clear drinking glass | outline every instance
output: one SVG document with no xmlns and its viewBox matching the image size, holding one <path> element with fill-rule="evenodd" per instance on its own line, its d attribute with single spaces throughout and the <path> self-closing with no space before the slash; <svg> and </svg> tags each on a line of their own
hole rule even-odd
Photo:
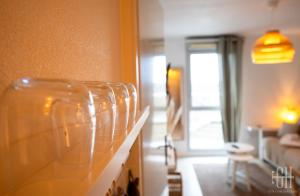
<svg viewBox="0 0 300 196">
<path fill-rule="evenodd" d="M 96 116 L 96 124 L 95 147 L 95 153 L 101 153 L 101 155 L 111 149 L 113 143 L 113 139 L 115 127 L 116 109 L 116 102 L 114 92 L 112 88 L 108 85 L 102 82 L 93 82 L 95 81 L 89 82 L 86 81 L 82 83 L 85 84 L 91 92 L 93 96 L 95 108 Z"/>
<path fill-rule="evenodd" d="M 74 188 L 74 184 L 78 184 L 77 180 L 85 175 L 90 167 L 93 156 L 95 132 L 95 111 L 92 96 L 88 90 L 84 85 L 69 81 L 61 80 L 48 80 L 23 78 L 16 81 L 5 90 L 0 100 L 0 195 L 11 194 L 30 194 L 39 192 L 43 189 L 44 195 L 54 195 L 61 190 L 67 194 L 71 192 Z"/>
<path fill-rule="evenodd" d="M 133 127 L 135 123 L 135 121 L 137 110 L 137 93 L 136 89 L 134 85 L 130 83 L 126 84 L 126 85 L 129 95 L 129 112 L 128 125 L 127 130 L 130 131 Z"/>
<path fill-rule="evenodd" d="M 116 105 L 116 116 L 114 136 L 114 141 L 118 141 L 123 139 L 126 136 L 127 132 L 128 121 L 129 113 L 129 95 L 128 91 L 126 87 L 127 86 L 122 83 L 116 83 L 115 83 L 110 82 L 105 84 L 108 84 L 113 90 L 115 95 Z"/>
</svg>

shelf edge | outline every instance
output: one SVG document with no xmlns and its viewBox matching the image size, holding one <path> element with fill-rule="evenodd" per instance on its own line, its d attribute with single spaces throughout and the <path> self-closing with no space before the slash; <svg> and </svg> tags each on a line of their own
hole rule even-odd
<svg viewBox="0 0 300 196">
<path fill-rule="evenodd" d="M 150 107 L 148 106 L 142 111 L 140 116 L 136 123 L 125 139 L 122 143 L 119 148 L 109 162 L 105 167 L 93 185 L 89 189 L 88 195 L 90 196 L 94 196 L 105 195 L 109 189 L 112 185 L 113 181 L 115 181 L 118 177 L 122 170 L 122 166 L 126 161 L 129 155 L 130 151 L 130 150 L 136 139 L 140 133 L 150 113 Z"/>
</svg>

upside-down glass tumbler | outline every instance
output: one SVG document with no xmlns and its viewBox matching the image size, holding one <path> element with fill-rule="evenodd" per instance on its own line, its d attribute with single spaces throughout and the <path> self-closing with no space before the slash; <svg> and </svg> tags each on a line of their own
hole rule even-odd
<svg viewBox="0 0 300 196">
<path fill-rule="evenodd" d="M 136 116 L 137 110 L 137 93 L 136 89 L 134 85 L 130 83 L 126 84 L 126 85 L 129 95 L 129 112 L 128 125 L 127 130 L 130 131 L 133 127 L 135 123 Z"/>
<path fill-rule="evenodd" d="M 115 96 L 112 88 L 108 85 L 102 82 L 93 82 L 95 81 L 89 82 L 85 81 L 84 83 L 88 88 L 92 94 L 94 101 L 96 116 L 96 124 L 95 147 L 95 153 L 99 154 L 100 153 L 102 154 L 110 150 L 113 144 L 113 139 L 115 127 L 116 109 L 116 105 Z"/>
<path fill-rule="evenodd" d="M 69 81 L 63 80 L 49 80 L 26 78 L 22 78 L 12 83 L 1 96 L 0 105 L 0 195 L 50 195 L 71 194 L 80 179 L 86 175 L 89 170 L 93 157 L 93 152 L 95 132 L 95 111 L 92 96 L 84 85 Z"/>
<path fill-rule="evenodd" d="M 123 140 L 127 133 L 128 120 L 129 112 L 129 96 L 128 91 L 126 87 L 123 83 L 113 83 L 109 82 L 111 83 L 106 83 L 113 89 L 114 95 L 115 93 L 116 107 L 116 117 L 114 135 L 114 141 L 118 141 Z"/>
</svg>

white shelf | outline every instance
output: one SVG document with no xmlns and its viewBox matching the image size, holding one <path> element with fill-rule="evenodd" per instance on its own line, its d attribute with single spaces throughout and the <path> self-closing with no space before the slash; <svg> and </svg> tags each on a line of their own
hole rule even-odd
<svg viewBox="0 0 300 196">
<path fill-rule="evenodd" d="M 112 182 L 117 180 L 122 171 L 123 164 L 127 161 L 130 151 L 149 115 L 150 110 L 147 106 L 140 114 L 134 126 L 124 140 L 118 143 L 114 142 L 112 149 L 105 153 L 103 153 L 103 156 L 97 160 L 93 160 L 91 168 L 83 179 L 65 179 L 47 180 L 55 167 L 55 161 L 48 166 L 41 170 L 34 176 L 27 181 L 22 189 L 18 190 L 15 195 L 47 195 L 51 196 L 80 195 L 103 196 L 112 186 Z M 66 167 L 59 172 L 71 172 L 75 174 L 82 172 L 77 170 L 69 169 Z"/>
<path fill-rule="evenodd" d="M 93 196 L 105 195 L 112 186 L 112 182 L 117 180 L 122 171 L 122 165 L 126 162 L 133 144 L 137 138 L 140 133 L 142 128 L 146 121 L 149 115 L 150 109 L 148 105 L 141 113 L 136 123 L 125 139 L 116 151 L 109 156 L 104 159 L 110 160 L 106 164 L 99 169 L 95 169 L 94 173 L 90 177 L 86 179 L 85 185 L 88 191 L 88 195 Z"/>
</svg>

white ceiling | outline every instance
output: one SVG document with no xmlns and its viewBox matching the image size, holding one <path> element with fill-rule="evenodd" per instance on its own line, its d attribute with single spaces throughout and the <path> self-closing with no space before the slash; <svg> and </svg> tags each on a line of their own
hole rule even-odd
<svg viewBox="0 0 300 196">
<path fill-rule="evenodd" d="M 249 34 L 261 34 L 267 29 L 271 29 L 270 20 L 270 10 L 267 5 L 269 1 L 265 0 L 160 0 L 164 10 L 164 27 L 165 35 L 170 36 L 195 36 L 214 35 L 234 33 L 246 35 Z M 300 0 L 281 0 L 279 7 L 275 10 L 273 20 L 273 26 L 286 33 L 296 34 L 300 34 Z"/>
</svg>

